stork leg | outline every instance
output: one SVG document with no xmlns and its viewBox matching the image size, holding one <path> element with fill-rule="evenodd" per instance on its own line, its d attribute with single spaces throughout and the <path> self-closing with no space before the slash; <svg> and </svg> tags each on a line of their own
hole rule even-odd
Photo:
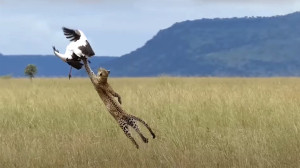
<svg viewBox="0 0 300 168">
<path fill-rule="evenodd" d="M 68 74 L 69 79 L 70 81 L 72 70 L 72 66 L 70 66 L 69 76 Z"/>
</svg>

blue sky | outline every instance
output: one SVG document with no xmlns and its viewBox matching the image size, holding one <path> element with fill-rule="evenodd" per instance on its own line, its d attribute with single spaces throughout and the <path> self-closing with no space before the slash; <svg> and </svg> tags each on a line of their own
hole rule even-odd
<svg viewBox="0 0 300 168">
<path fill-rule="evenodd" d="M 51 46 L 54 45 L 63 53 L 68 41 L 63 35 L 61 28 L 62 26 L 81 29 L 87 36 L 93 48 L 98 56 L 120 56 L 130 52 L 142 46 L 157 33 L 160 29 L 164 29 L 169 27 L 176 22 L 205 18 L 218 18 L 253 16 L 268 16 L 288 14 L 293 12 L 300 11 L 300 0 L 21 0 L 0 0 L 0 52 L 7 55 L 16 54 L 52 54 L 52 50 Z"/>
</svg>

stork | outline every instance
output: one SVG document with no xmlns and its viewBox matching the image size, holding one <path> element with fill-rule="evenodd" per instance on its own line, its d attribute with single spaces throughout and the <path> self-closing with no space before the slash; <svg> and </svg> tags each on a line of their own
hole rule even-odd
<svg viewBox="0 0 300 168">
<path fill-rule="evenodd" d="M 80 59 L 94 56 L 95 54 L 83 32 L 81 30 L 77 30 L 69 29 L 65 27 L 62 27 L 65 37 L 70 40 L 69 44 L 66 48 L 65 54 L 59 53 L 59 51 L 53 45 L 54 54 L 58 57 L 63 61 L 67 63 L 71 66 L 69 74 L 69 80 L 71 77 L 71 73 L 72 67 L 76 68 L 78 70 L 82 68 L 83 64 L 82 64 Z"/>
</svg>

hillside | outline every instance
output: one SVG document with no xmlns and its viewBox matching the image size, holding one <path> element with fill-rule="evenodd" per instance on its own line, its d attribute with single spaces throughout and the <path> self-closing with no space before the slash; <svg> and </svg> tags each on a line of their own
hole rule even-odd
<svg viewBox="0 0 300 168">
<path fill-rule="evenodd" d="M 15 77 L 25 77 L 24 75 L 24 71 L 25 67 L 29 64 L 33 64 L 37 66 L 38 70 L 38 72 L 37 76 L 40 77 L 67 77 L 70 69 L 69 65 L 65 63 L 55 56 L 37 56 L 39 55 L 31 56 L 27 55 L 3 56 L 0 55 L 0 76 L 9 75 Z M 90 59 L 92 63 L 91 62 L 91 67 L 96 71 L 98 67 L 99 66 L 103 63 L 115 59 L 115 57 L 106 57 L 102 56 L 104 57 L 93 57 Z M 85 73 L 84 69 L 79 70 L 73 69 L 72 75 L 73 77 L 77 77 L 86 76 L 86 71 Z"/>
<path fill-rule="evenodd" d="M 177 23 L 166 29 L 160 31 L 143 46 L 128 54 L 118 57 L 93 57 L 91 66 L 96 70 L 97 67 L 104 67 L 111 70 L 111 76 L 125 76 L 132 77 L 170 75 L 171 76 L 231 76 L 252 77 L 287 76 L 300 76 L 300 13 L 299 12 L 283 16 L 232 18 L 222 19 L 218 18 L 214 19 L 202 19 Z M 38 76 L 45 77 L 66 77 L 70 67 L 54 56 L 0 56 L 0 76 L 9 74 L 18 77 L 23 77 L 24 68 L 28 64 L 37 64 L 39 71 Z M 86 72 L 74 70 L 72 76 L 86 76 Z"/>
<path fill-rule="evenodd" d="M 114 60 L 104 64 L 106 68 L 111 69 L 113 76 L 155 76 L 162 75 L 185 76 L 300 76 L 300 61 L 299 57 L 300 49 L 300 13 L 295 13 L 283 16 L 248 18 L 212 19 L 204 19 L 177 23 L 169 28 L 160 31 L 150 40 L 143 46 L 132 52 Z"/>
</svg>

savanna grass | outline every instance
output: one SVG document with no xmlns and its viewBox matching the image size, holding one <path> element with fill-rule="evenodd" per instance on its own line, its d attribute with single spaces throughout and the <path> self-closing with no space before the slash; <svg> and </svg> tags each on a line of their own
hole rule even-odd
<svg viewBox="0 0 300 168">
<path fill-rule="evenodd" d="M 0 79 L 0 167 L 26 167 L 30 168 L 39 167 L 83 167 L 179 167 L 300 167 L 299 155 L 300 151 L 300 79 L 294 78 L 247 79 L 239 78 L 177 78 L 162 77 L 158 78 L 113 78 L 109 80 L 113 88 L 122 96 L 123 106 L 126 111 L 143 119 L 152 127 L 158 138 L 151 140 L 151 136 L 145 128 L 141 130 L 149 139 L 149 144 L 144 144 L 135 132 L 134 136 L 140 145 L 139 151 L 134 147 L 107 111 L 88 79 L 35 79 L 31 82 L 27 79 Z"/>
</svg>

